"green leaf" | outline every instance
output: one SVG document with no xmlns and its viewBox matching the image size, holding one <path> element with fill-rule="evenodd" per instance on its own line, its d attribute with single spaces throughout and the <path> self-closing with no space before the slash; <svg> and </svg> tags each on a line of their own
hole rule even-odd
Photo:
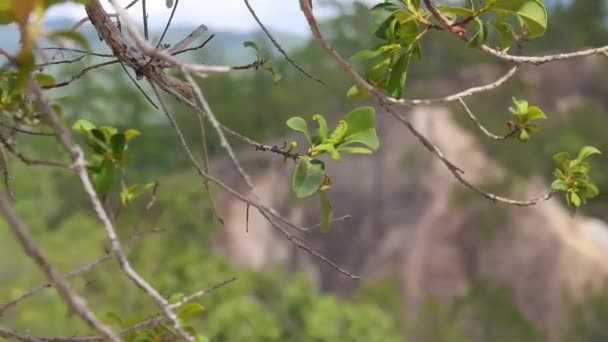
<svg viewBox="0 0 608 342">
<path fill-rule="evenodd" d="M 282 75 L 275 69 L 271 60 L 265 60 L 262 66 L 264 70 L 268 71 L 271 74 L 273 82 L 275 83 L 279 82 L 282 78 Z"/>
<path fill-rule="evenodd" d="M 489 9 L 496 11 L 503 11 L 515 13 L 522 21 L 525 27 L 525 38 L 535 38 L 541 36 L 545 33 L 547 26 L 547 12 L 542 2 L 538 0 L 496 0 Z"/>
<path fill-rule="evenodd" d="M 362 147 L 339 147 L 338 150 L 338 152 L 353 154 L 371 154 L 374 152 L 368 148 Z"/>
<path fill-rule="evenodd" d="M 298 161 L 292 180 L 292 189 L 297 198 L 303 198 L 314 194 L 319 188 L 323 180 L 325 174 L 323 164 L 320 160 L 312 160 L 308 157 L 301 157 Z"/>
<path fill-rule="evenodd" d="M 347 136 L 340 145 L 340 147 L 345 146 L 356 143 L 360 143 L 367 146 L 373 150 L 377 150 L 379 147 L 379 141 L 376 132 L 374 128 L 370 129 L 367 129 L 351 135 Z"/>
<path fill-rule="evenodd" d="M 352 85 L 348 90 L 346 94 L 347 98 L 351 99 L 352 100 L 361 100 L 366 98 L 370 96 L 370 92 L 365 89 L 361 88 L 357 85 Z"/>
<path fill-rule="evenodd" d="M 174 304 L 180 301 L 185 295 L 184 293 L 173 293 L 169 296 L 168 301 L 169 303 Z"/>
<path fill-rule="evenodd" d="M 99 129 L 96 128 L 91 130 L 91 134 L 98 140 L 103 143 L 106 143 L 107 141 L 107 136 Z"/>
<path fill-rule="evenodd" d="M 527 115 L 527 122 L 532 121 L 540 119 L 547 119 L 546 115 L 544 113 L 539 107 L 535 106 L 532 106 L 528 108 Z"/>
<path fill-rule="evenodd" d="M 418 25 L 417 21 L 413 19 L 409 19 L 401 24 L 397 30 L 396 35 L 399 42 L 402 47 L 408 47 L 414 42 L 418 35 Z"/>
<path fill-rule="evenodd" d="M 93 184 L 95 189 L 99 194 L 103 194 L 107 193 L 110 189 L 113 183 L 114 179 L 114 171 L 112 163 L 110 160 L 105 159 L 102 164 L 100 168 L 91 173 L 91 180 Z"/>
<path fill-rule="evenodd" d="M 526 129 L 521 129 L 519 133 L 519 139 L 520 141 L 525 142 L 529 140 L 530 136 Z"/>
<path fill-rule="evenodd" d="M 330 144 L 336 145 L 342 142 L 347 133 L 348 129 L 348 125 L 346 121 L 344 120 L 340 120 L 337 126 L 332 132 L 329 136 L 327 140 Z"/>
<path fill-rule="evenodd" d="M 438 6 L 438 7 L 442 14 L 443 14 L 450 19 L 454 20 L 458 18 L 467 18 L 474 15 L 473 11 L 467 8 L 452 6 Z"/>
<path fill-rule="evenodd" d="M 571 192 L 570 195 L 570 203 L 576 207 L 580 207 L 581 203 L 581 199 L 579 195 L 575 192 Z"/>
<path fill-rule="evenodd" d="M 391 60 L 390 56 L 379 61 L 369 69 L 366 73 L 367 80 L 371 83 L 377 85 L 378 81 L 383 79 L 390 66 Z"/>
<path fill-rule="evenodd" d="M 176 313 L 182 322 L 185 322 L 199 314 L 203 312 L 204 308 L 201 304 L 197 303 L 187 303 L 179 308 Z"/>
<path fill-rule="evenodd" d="M 321 140 L 322 141 L 323 141 L 327 138 L 328 130 L 326 119 L 320 114 L 314 114 L 312 118 L 313 120 L 317 121 L 319 126 L 318 130 L 318 134 Z"/>
<path fill-rule="evenodd" d="M 468 47 L 477 47 L 485 42 L 487 38 L 487 28 L 486 24 L 482 21 L 476 17 L 475 22 L 478 26 L 477 31 L 473 37 L 471 38 L 467 44 Z"/>
<path fill-rule="evenodd" d="M 124 133 L 127 142 L 140 135 L 142 134 L 137 130 L 133 129 L 129 129 L 124 132 Z"/>
<path fill-rule="evenodd" d="M 314 147 L 312 156 L 313 156 L 326 152 L 329 154 L 334 161 L 339 162 L 341 161 L 341 156 L 332 143 L 328 143 L 324 144 L 321 144 Z"/>
<path fill-rule="evenodd" d="M 319 191 L 320 205 L 320 211 L 321 231 L 326 232 L 329 230 L 332 221 L 333 213 L 333 208 L 329 199 L 325 191 Z"/>
<path fill-rule="evenodd" d="M 403 54 L 396 62 L 392 69 L 387 86 L 387 90 L 390 96 L 394 98 L 398 99 L 402 97 L 404 87 L 407 76 L 407 69 L 409 64 L 410 54 Z"/>
<path fill-rule="evenodd" d="M 551 185 L 551 189 L 555 190 L 564 191 L 568 190 L 568 186 L 566 182 L 560 179 L 556 179 L 558 180 L 554 180 Z"/>
<path fill-rule="evenodd" d="M 258 46 L 254 42 L 250 41 L 245 41 L 244 43 L 243 41 L 243 46 L 246 47 L 252 48 L 255 50 L 256 54 L 256 59 L 259 60 L 261 59 L 261 52 Z"/>
<path fill-rule="evenodd" d="M 363 106 L 355 109 L 348 113 L 344 118 L 344 120 L 347 124 L 348 129 L 347 132 L 347 136 L 371 128 L 375 128 L 375 108 L 370 106 Z"/>
<path fill-rule="evenodd" d="M 55 79 L 50 75 L 43 73 L 37 73 L 33 75 L 40 87 L 51 86 L 55 84 Z"/>
<path fill-rule="evenodd" d="M 288 127 L 289 127 L 293 130 L 298 131 L 304 134 L 307 139 L 307 140 L 312 146 L 310 134 L 308 128 L 308 126 L 306 122 L 303 118 L 299 117 L 293 117 L 289 119 L 288 119 L 286 123 Z"/>
<path fill-rule="evenodd" d="M 560 167 L 565 171 L 568 167 L 569 162 L 570 158 L 569 154 L 566 152 L 562 152 L 555 154 L 553 157 L 554 162 Z"/>
<path fill-rule="evenodd" d="M 398 8 L 395 4 L 385 2 L 377 5 L 372 8 L 372 23 L 370 27 L 370 31 L 378 38 L 385 40 L 391 40 L 388 38 L 392 35 L 390 31 L 392 26 L 394 30 L 394 24 L 398 20 L 393 16 L 393 12 Z"/>
<path fill-rule="evenodd" d="M 72 129 L 81 133 L 87 133 L 96 128 L 96 126 L 92 123 L 88 121 L 83 119 L 79 119 L 73 124 Z"/>
<path fill-rule="evenodd" d="M 491 24 L 499 35 L 501 41 L 500 48 L 503 52 L 507 50 L 514 44 L 516 40 L 516 36 L 512 26 L 510 24 L 502 22 L 493 22 Z"/>
<path fill-rule="evenodd" d="M 110 143 L 111 143 L 111 145 L 112 151 L 114 155 L 120 158 L 122 154 L 125 149 L 126 145 L 127 142 L 126 137 L 123 133 L 119 133 L 112 135 Z"/>
<path fill-rule="evenodd" d="M 518 115 L 523 115 L 527 114 L 529 106 L 527 101 L 525 100 L 519 100 L 515 98 L 512 99 L 512 100 L 515 106 L 514 108 L 512 107 L 508 108 L 513 114 Z"/>
<path fill-rule="evenodd" d="M 585 146 L 579 151 L 577 160 L 582 161 L 588 157 L 594 154 L 601 154 L 601 151 L 598 149 L 592 146 Z"/>
</svg>

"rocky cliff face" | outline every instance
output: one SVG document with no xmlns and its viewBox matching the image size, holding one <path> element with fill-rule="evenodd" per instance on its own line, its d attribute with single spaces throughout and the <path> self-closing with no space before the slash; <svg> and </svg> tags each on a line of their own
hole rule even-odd
<svg viewBox="0 0 608 342">
<path fill-rule="evenodd" d="M 380 152 L 371 157 L 348 157 L 340 164 L 331 164 L 329 173 L 333 182 L 330 197 L 334 206 L 334 216 L 352 215 L 350 219 L 333 223 L 330 233 L 322 234 L 316 229 L 300 235 L 309 245 L 348 270 L 364 278 L 375 279 L 397 274 L 400 280 L 403 298 L 412 311 L 430 295 L 446 303 L 467 292 L 474 279 L 483 278 L 512 288 L 516 304 L 529 319 L 546 329 L 551 339 L 555 340 L 567 317 L 567 304 L 570 299 L 577 300 L 608 278 L 608 225 L 601 221 L 579 215 L 573 216 L 556 198 L 531 208 L 515 208 L 493 203 L 464 188 L 437 159 L 424 149 L 406 129 L 384 113 L 378 113 L 378 127 L 382 143 Z M 297 249 L 272 228 L 254 209 L 250 210 L 249 233 L 245 229 L 245 205 L 233 198 L 224 197 L 221 204 L 226 227 L 216 238 L 216 247 L 239 265 L 262 270 L 279 263 L 306 272 L 324 290 L 347 297 L 358 285 L 305 252 Z M 519 198 L 534 197 L 547 190 L 547 185 L 539 177 L 529 180 L 513 179 L 494 161 L 482 152 L 479 143 L 463 129 L 454 124 L 449 111 L 441 107 L 424 107 L 406 114 L 420 130 L 466 172 L 467 178 L 476 184 L 485 184 L 489 189 L 498 187 L 504 196 Z M 317 201 L 295 201 L 289 191 L 291 165 L 284 166 L 278 156 L 257 152 L 243 157 L 245 168 L 254 176 L 258 193 L 268 205 L 277 208 L 285 217 L 302 226 L 314 226 L 318 221 Z M 214 172 L 234 181 L 230 183 L 238 186 L 238 179 L 228 164 L 218 163 Z"/>
</svg>

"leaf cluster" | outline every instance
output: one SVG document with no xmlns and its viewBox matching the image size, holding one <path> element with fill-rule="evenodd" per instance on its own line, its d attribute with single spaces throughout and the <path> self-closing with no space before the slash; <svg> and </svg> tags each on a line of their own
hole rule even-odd
<svg viewBox="0 0 608 342">
<path fill-rule="evenodd" d="M 318 193 L 320 198 L 321 210 L 321 227 L 324 231 L 328 230 L 332 216 L 332 206 L 324 190 L 331 188 L 331 182 L 326 173 L 325 162 L 317 158 L 323 155 L 329 155 L 335 162 L 341 162 L 341 153 L 352 154 L 371 154 L 379 148 L 379 142 L 375 127 L 375 108 L 367 106 L 355 109 L 345 116 L 330 133 L 326 119 L 318 113 L 312 117 L 318 124 L 318 128 L 314 133 L 310 132 L 306 120 L 300 117 L 293 117 L 286 121 L 290 128 L 303 134 L 308 144 L 308 149 L 307 153 L 299 157 L 292 178 L 292 189 L 297 198 L 303 198 Z"/>
</svg>

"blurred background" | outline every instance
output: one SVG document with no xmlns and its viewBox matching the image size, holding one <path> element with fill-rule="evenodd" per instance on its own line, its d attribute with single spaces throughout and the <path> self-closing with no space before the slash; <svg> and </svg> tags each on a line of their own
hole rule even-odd
<svg viewBox="0 0 608 342">
<path fill-rule="evenodd" d="M 363 279 L 352 280 L 295 247 L 251 209 L 246 233 L 246 206 L 233 197 L 212 189 L 224 227 L 215 218 L 203 184 L 190 165 L 165 117 L 149 105 L 119 67 L 111 66 L 91 72 L 67 87 L 47 93 L 63 106 L 63 116 L 69 124 L 82 117 L 96 124 L 138 129 L 143 133 L 129 145 L 131 161 L 124 178 L 130 183 L 159 182 L 157 203 L 148 210 L 145 196 L 120 214 L 117 225 L 124 240 L 145 229 L 158 228 L 163 232 L 144 235 L 128 246 L 128 256 L 137 270 L 166 296 L 199 290 L 235 275 L 239 280 L 201 299 L 205 311 L 194 326 L 215 341 L 608 341 L 608 196 L 608 159 L 604 156 L 592 159 L 592 176 L 602 193 L 582 209 L 572 213 L 559 197 L 527 209 L 495 204 L 466 189 L 396 121 L 378 109 L 377 125 L 382 147 L 372 156 L 352 156 L 328 168 L 334 186 L 329 192 L 336 217 L 351 216 L 334 223 L 328 234 L 314 229 L 302 236 L 313 248 Z M 486 190 L 520 199 L 538 196 L 548 188 L 554 167 L 551 158 L 558 151 L 576 152 L 586 144 L 608 152 L 608 57 L 601 56 L 534 67 L 526 66 L 505 86 L 467 100 L 483 124 L 496 133 L 506 133 L 512 96 L 542 107 L 549 119 L 541 131 L 524 144 L 513 141 L 498 142 L 485 139 L 458 105 L 416 107 L 404 113 L 466 173 L 467 177 Z M 255 60 L 255 53 L 241 44 L 252 39 L 272 57 L 283 79 L 276 84 L 266 72 L 246 72 L 206 77 L 199 82 L 218 118 L 229 127 L 256 140 L 280 146 L 296 138 L 289 133 L 284 121 L 295 114 L 308 119 L 318 112 L 332 119 L 331 125 L 357 105 L 344 96 L 351 83 L 310 36 L 294 2 L 251 1 L 279 41 L 298 64 L 327 83 L 323 86 L 302 75 L 279 56 L 249 18 L 241 1 L 221 1 L 222 6 L 208 14 L 209 34 L 216 34 L 206 47 L 183 58 L 208 64 L 246 64 Z M 73 174 L 62 170 L 26 166 L 12 159 L 9 167 L 18 210 L 56 266 L 66 272 L 98 259 L 106 250 L 106 238 Z M 433 32 L 423 47 L 423 60 L 410 66 L 405 97 L 437 97 L 493 81 L 510 67 L 465 47 L 460 40 L 442 32 Z M 549 12 L 549 27 L 545 37 L 524 46 L 523 54 L 538 54 L 605 45 L 608 40 L 608 0 L 544 0 Z M 292 164 L 284 164 L 280 156 L 255 151 L 234 141 L 246 170 L 253 175 L 258 191 L 266 203 L 300 226 L 314 226 L 319 220 L 317 201 L 295 200 L 289 189 Z M 126 279 L 112 260 L 70 281 L 100 316 L 109 321 L 115 316 L 135 320 L 154 312 L 155 305 Z M 46 290 L 0 315 L 0 324 L 33 336 L 70 336 L 90 333 L 77 317 L 71 316 L 52 290 Z M 314 1 L 323 18 L 322 29 L 335 48 L 346 56 L 376 43 L 369 31 L 371 2 Z M 3 223 L 0 227 L 0 305 L 44 281 Z M 195 0 L 184 0 L 165 42 L 177 42 L 207 19 L 191 14 L 206 7 Z M 208 134 L 213 173 L 243 192 L 245 188 L 225 157 L 214 134 Z M 170 104 L 198 157 L 202 155 L 200 131 L 196 115 L 176 102 Z M 21 137 L 22 153 L 50 160 L 62 156 L 60 148 L 43 137 Z M 69 28 L 83 13 L 76 4 L 52 10 L 45 24 L 50 28 Z M 59 81 L 69 78 L 87 64 L 102 60 L 97 58 L 48 70 Z M 15 51 L 19 40 L 16 27 L 0 25 L 0 47 Z M 108 51 L 89 24 L 81 29 L 95 51 Z M 159 7 L 162 12 L 153 22 L 151 37 L 159 37 L 169 10 Z"/>
</svg>

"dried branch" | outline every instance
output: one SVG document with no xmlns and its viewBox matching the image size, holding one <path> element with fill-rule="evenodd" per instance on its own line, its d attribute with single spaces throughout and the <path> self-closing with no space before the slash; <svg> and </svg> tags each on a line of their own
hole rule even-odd
<svg viewBox="0 0 608 342">
<path fill-rule="evenodd" d="M 55 270 L 34 241 L 27 228 L 15 212 L 8 199 L 4 193 L 0 193 L 0 211 L 15 236 L 16 236 L 26 253 L 35 263 L 57 290 L 60 296 L 71 311 L 75 313 L 91 328 L 99 332 L 106 340 L 118 342 L 121 340 L 118 337 L 111 329 L 101 322 L 89 308 L 85 300 L 72 290 L 63 277 Z"/>
<path fill-rule="evenodd" d="M 419 141 L 424 146 L 430 151 L 435 154 L 454 176 L 458 181 L 470 189 L 478 193 L 484 197 L 493 201 L 516 206 L 531 206 L 552 198 L 553 192 L 549 192 L 537 198 L 521 201 L 503 197 L 498 195 L 487 192 L 477 187 L 471 183 L 463 176 L 464 172 L 444 156 L 443 152 L 414 127 L 410 121 L 402 117 L 391 105 L 392 102 L 388 100 L 386 96 L 362 78 L 334 48 L 326 41 L 321 33 L 317 22 L 312 11 L 312 7 L 308 0 L 300 0 L 300 6 L 302 11 L 306 18 L 313 35 L 327 54 L 331 56 L 351 79 L 360 87 L 371 93 L 379 104 L 384 108 L 396 119 L 406 126 L 410 131 Z"/>
</svg>

